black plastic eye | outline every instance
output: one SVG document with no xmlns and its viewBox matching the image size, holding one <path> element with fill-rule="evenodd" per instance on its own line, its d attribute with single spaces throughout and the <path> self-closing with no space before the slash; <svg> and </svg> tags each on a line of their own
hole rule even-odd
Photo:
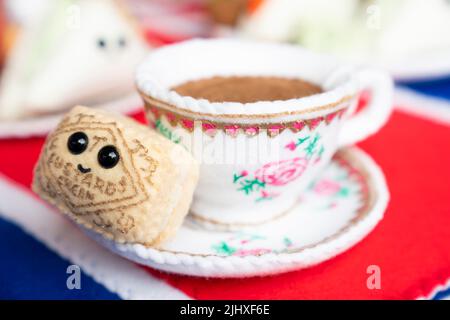
<svg viewBox="0 0 450 320">
<path fill-rule="evenodd" d="M 102 38 L 99 38 L 97 41 L 97 46 L 102 49 L 105 49 L 107 45 L 106 40 Z"/>
<path fill-rule="evenodd" d="M 108 169 L 112 168 L 117 165 L 120 159 L 120 156 L 118 151 L 115 146 L 110 145 L 103 147 L 98 153 L 98 161 L 101 166 L 106 169 Z"/>
<path fill-rule="evenodd" d="M 127 42 L 125 38 L 124 37 L 120 37 L 118 41 L 119 47 L 124 48 L 127 44 Z"/>
<path fill-rule="evenodd" d="M 88 143 L 88 138 L 86 134 L 82 132 L 78 132 L 74 133 L 69 137 L 67 142 L 67 146 L 69 150 L 72 154 L 77 155 L 82 153 L 87 149 Z"/>
</svg>

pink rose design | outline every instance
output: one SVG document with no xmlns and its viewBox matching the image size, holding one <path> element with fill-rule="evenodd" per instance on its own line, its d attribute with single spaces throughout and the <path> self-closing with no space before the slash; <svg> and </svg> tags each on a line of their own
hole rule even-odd
<svg viewBox="0 0 450 320">
<path fill-rule="evenodd" d="M 336 182 L 331 180 L 322 180 L 318 182 L 317 182 L 315 186 L 314 185 L 314 190 L 317 194 L 322 195 L 332 195 L 340 191 L 341 186 Z"/>
<path fill-rule="evenodd" d="M 255 177 L 259 180 L 269 185 L 277 186 L 281 186 L 293 181 L 302 175 L 306 168 L 308 162 L 306 158 L 297 157 L 293 159 L 283 160 L 266 164 L 255 172 Z"/>
<path fill-rule="evenodd" d="M 295 150 L 297 146 L 295 142 L 293 141 L 291 142 L 284 147 L 292 151 L 296 151 Z"/>
</svg>

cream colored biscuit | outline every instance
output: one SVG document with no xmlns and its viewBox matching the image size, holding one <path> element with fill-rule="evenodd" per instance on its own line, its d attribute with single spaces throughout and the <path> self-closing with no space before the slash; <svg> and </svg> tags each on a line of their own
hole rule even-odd
<svg viewBox="0 0 450 320">
<path fill-rule="evenodd" d="M 192 156 L 185 150 L 152 130 L 125 117 L 83 107 L 75 107 L 48 137 L 35 169 L 33 190 L 43 198 L 82 225 L 118 242 L 139 243 L 148 246 L 156 246 L 174 235 L 187 213 L 198 178 L 198 165 Z"/>
</svg>

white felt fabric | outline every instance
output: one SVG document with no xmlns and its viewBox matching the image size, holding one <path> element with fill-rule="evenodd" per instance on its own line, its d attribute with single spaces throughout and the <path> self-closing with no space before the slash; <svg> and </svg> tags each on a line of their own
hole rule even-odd
<svg viewBox="0 0 450 320">
<path fill-rule="evenodd" d="M 380 169 L 369 156 L 355 148 L 348 150 L 363 167 L 359 169 L 367 172 L 370 185 L 369 192 L 374 200 L 371 210 L 360 220 L 341 233 L 338 231 L 343 227 L 347 226 L 359 207 L 364 204 L 358 196 L 343 199 L 337 207 L 331 207 L 323 211 L 323 197 L 313 198 L 303 208 L 309 210 L 303 211 L 301 206 L 296 210 L 294 209 L 285 221 L 272 222 L 261 229 L 251 229 L 239 233 L 210 231 L 193 226 L 187 220 L 174 240 L 166 244 L 160 249 L 147 248 L 141 245 L 119 244 L 92 233 L 87 234 L 112 251 L 129 259 L 156 269 L 182 274 L 211 277 L 244 277 L 279 273 L 311 266 L 331 258 L 353 246 L 371 231 L 382 218 L 388 202 L 389 194 L 383 174 Z M 228 250 L 232 245 L 247 247 L 247 251 L 240 249 L 236 251 Z M 357 192 L 358 188 L 350 183 L 349 188 Z M 334 175 L 339 176 L 339 170 L 331 169 Z M 328 241 L 323 240 L 338 233 L 339 234 Z M 259 242 L 265 247 L 257 247 Z M 287 234 L 287 240 L 281 236 Z M 347 179 L 345 184 L 351 182 Z"/>
<path fill-rule="evenodd" d="M 133 72 L 137 64 L 147 52 L 147 45 L 121 7 L 117 6 L 115 1 L 105 0 L 92 1 L 88 0 L 68 0 L 54 2 L 37 21 L 24 27 L 6 64 L 0 85 L 0 119 L 13 119 L 45 113 L 52 113 L 66 109 L 78 104 L 96 104 L 117 98 L 131 93 L 134 88 Z"/>
</svg>

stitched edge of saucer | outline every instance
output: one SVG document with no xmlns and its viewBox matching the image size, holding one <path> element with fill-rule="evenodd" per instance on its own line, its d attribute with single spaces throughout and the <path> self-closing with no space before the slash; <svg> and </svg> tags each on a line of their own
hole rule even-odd
<svg viewBox="0 0 450 320">
<path fill-rule="evenodd" d="M 205 256 L 186 253 L 178 253 L 150 248 L 134 244 L 118 244 L 88 232 L 88 235 L 114 252 L 137 263 L 172 273 L 200 276 L 219 277 L 225 278 L 234 277 L 244 277 L 279 273 L 309 267 L 329 259 L 349 249 L 367 235 L 378 223 L 382 219 L 389 200 L 389 194 L 383 173 L 376 163 L 366 153 L 355 147 L 343 149 L 349 155 L 358 162 L 369 178 L 371 188 L 369 192 L 377 195 L 363 217 L 337 235 L 331 236 L 317 243 L 303 248 L 298 252 L 272 253 L 256 256 L 248 256 L 244 257 L 209 255 Z"/>
</svg>

